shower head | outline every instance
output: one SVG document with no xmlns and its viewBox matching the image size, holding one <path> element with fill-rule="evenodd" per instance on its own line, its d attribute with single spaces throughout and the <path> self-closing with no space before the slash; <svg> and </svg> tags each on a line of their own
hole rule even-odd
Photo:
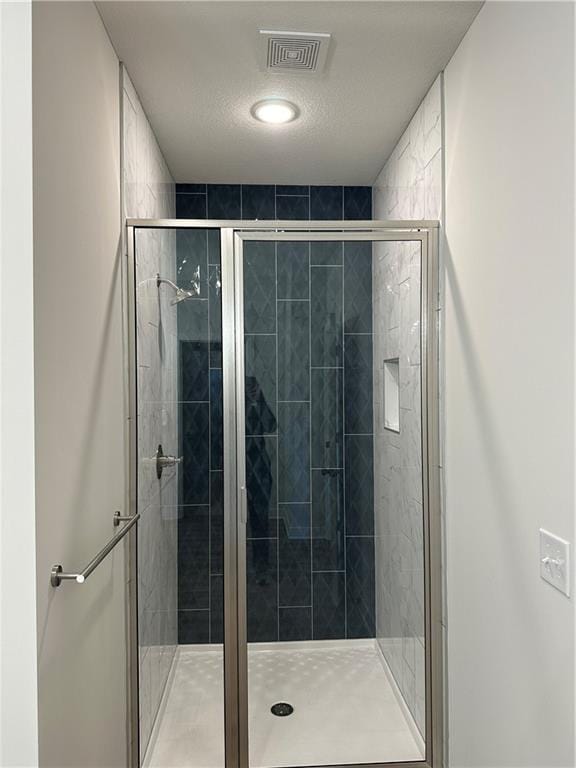
<svg viewBox="0 0 576 768">
<path fill-rule="evenodd" d="M 177 288 L 175 297 L 171 302 L 172 306 L 191 298 L 194 298 L 195 294 L 192 291 L 180 288 Z"/>
<path fill-rule="evenodd" d="M 175 297 L 171 300 L 171 305 L 175 305 L 188 299 L 195 298 L 196 294 L 192 291 L 180 287 L 170 280 L 162 277 L 157 273 L 156 280 L 158 288 L 162 283 L 169 285 L 175 292 Z"/>
</svg>

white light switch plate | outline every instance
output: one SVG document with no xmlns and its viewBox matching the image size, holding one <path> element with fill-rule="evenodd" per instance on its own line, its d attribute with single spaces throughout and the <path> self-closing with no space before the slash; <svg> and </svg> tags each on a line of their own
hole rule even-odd
<svg viewBox="0 0 576 768">
<path fill-rule="evenodd" d="M 570 544 L 565 540 L 541 528 L 539 531 L 540 537 L 540 574 L 543 579 L 551 584 L 567 596 L 570 596 Z"/>
</svg>

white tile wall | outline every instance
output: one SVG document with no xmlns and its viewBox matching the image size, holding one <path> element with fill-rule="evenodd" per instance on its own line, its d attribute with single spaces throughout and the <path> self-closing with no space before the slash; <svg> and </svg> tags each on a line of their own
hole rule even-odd
<svg viewBox="0 0 576 768">
<path fill-rule="evenodd" d="M 407 243 L 379 243 L 374 246 L 373 277 L 374 363 L 376 622 L 377 639 L 405 700 L 423 735 L 425 723 L 423 535 L 421 432 L 420 327 L 420 250 L 418 245 Z M 374 189 L 374 218 L 379 219 L 440 219 L 442 195 L 442 113 L 441 80 L 439 76 L 426 96 L 377 179 Z M 397 357 L 400 362 L 400 434 L 384 429 L 383 410 L 383 360 Z"/>
<path fill-rule="evenodd" d="M 165 471 L 160 482 L 156 477 L 154 457 L 160 442 L 166 454 L 178 451 L 177 390 L 177 341 L 176 308 L 170 304 L 171 290 L 157 287 L 156 274 L 176 281 L 176 252 L 175 233 L 156 230 L 142 230 L 137 233 L 136 257 L 138 411 L 138 503 L 141 516 L 138 534 L 140 677 L 140 734 L 142 755 L 146 750 L 177 645 L 177 525 L 178 483 L 177 470 Z M 175 185 L 128 74 L 123 67 L 122 74 L 124 215 L 128 218 L 175 218 Z"/>
</svg>

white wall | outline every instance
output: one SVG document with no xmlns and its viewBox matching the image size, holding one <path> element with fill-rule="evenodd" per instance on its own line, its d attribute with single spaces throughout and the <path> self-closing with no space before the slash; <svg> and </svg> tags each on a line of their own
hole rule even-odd
<svg viewBox="0 0 576 768">
<path fill-rule="evenodd" d="M 0 518 L 2 522 L 0 537 L 1 598 L 0 629 L 0 766 L 34 766 L 38 760 L 36 649 L 36 572 L 34 482 L 33 310 L 33 296 L 28 288 L 32 283 L 33 248 L 32 243 L 32 153 L 31 2 L 0 3 L 0 160 L 1 182 L 0 205 L 0 354 L 2 365 L 0 376 Z"/>
<path fill-rule="evenodd" d="M 34 255 L 36 431 L 36 482 L 40 765 L 61 768 L 126 766 L 127 756 L 126 582 L 124 545 L 117 547 L 82 586 L 68 582 L 53 590 L 48 580 L 54 562 L 69 570 L 83 567 L 113 534 L 112 512 L 125 507 L 123 368 L 123 341 L 121 303 L 120 112 L 118 61 L 93 3 L 41 3 L 33 7 Z M 25 300 L 27 280 L 22 290 Z"/>
<path fill-rule="evenodd" d="M 451 768 L 463 766 L 574 766 L 574 598 L 568 599 L 539 578 L 538 527 L 544 527 L 574 542 L 574 144 L 573 4 L 567 3 L 493 3 L 485 5 L 445 71 L 446 161 L 446 488 L 448 603 L 449 750 Z"/>
</svg>

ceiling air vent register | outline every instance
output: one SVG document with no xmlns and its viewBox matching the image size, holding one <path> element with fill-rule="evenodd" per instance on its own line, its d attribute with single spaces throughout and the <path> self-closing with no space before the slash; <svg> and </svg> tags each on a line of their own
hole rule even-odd
<svg viewBox="0 0 576 768">
<path fill-rule="evenodd" d="M 263 50 L 264 68 L 270 72 L 283 72 L 318 73 L 324 70 L 331 35 L 327 33 L 282 32 L 278 31 L 260 30 L 260 39 Z"/>
</svg>

